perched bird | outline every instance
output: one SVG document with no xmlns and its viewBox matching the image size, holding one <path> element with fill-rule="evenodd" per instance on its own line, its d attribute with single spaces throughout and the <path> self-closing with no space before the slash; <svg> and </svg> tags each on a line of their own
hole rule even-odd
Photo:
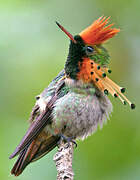
<svg viewBox="0 0 140 180">
<path fill-rule="evenodd" d="M 36 97 L 36 103 L 31 113 L 30 120 L 30 127 L 20 143 L 10 157 L 10 159 L 19 154 L 19 157 L 10 173 L 19 176 L 28 164 L 37 160 L 49 152 L 59 144 L 60 140 L 75 142 L 78 139 L 84 139 L 96 131 L 98 124 L 102 126 L 104 122 L 108 117 L 112 110 L 112 105 L 107 95 L 110 94 L 114 97 L 119 99 L 124 104 L 128 103 L 133 110 L 136 106 L 128 100 L 124 95 L 125 89 L 119 86 L 109 78 L 107 77 L 106 73 L 111 73 L 111 70 L 107 67 L 110 61 L 110 57 L 107 50 L 102 45 L 109 39 L 115 36 L 120 30 L 115 28 L 112 28 L 113 24 L 109 24 L 109 17 L 101 17 L 92 23 L 93 24 L 79 34 L 80 35 L 73 36 L 63 27 L 57 22 L 56 23 L 59 27 L 70 39 L 69 53 L 64 68 L 58 75 L 42 93 Z"/>
</svg>

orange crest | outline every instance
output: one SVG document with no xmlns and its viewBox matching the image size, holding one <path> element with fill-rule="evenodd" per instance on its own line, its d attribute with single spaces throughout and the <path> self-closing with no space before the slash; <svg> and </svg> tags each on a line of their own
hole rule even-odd
<svg viewBox="0 0 140 180">
<path fill-rule="evenodd" d="M 93 24 L 80 33 L 80 35 L 86 44 L 94 45 L 98 45 L 103 43 L 107 40 L 111 38 L 117 34 L 120 30 L 121 29 L 111 28 L 114 24 L 107 25 L 109 21 L 110 17 L 105 17 L 101 16 L 100 18 L 93 22 Z"/>
</svg>

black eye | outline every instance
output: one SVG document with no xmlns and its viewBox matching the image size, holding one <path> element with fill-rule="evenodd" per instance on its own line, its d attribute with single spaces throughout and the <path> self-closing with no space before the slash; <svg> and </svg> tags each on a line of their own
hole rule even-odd
<svg viewBox="0 0 140 180">
<path fill-rule="evenodd" d="M 88 45 L 86 49 L 87 53 L 93 53 L 94 49 L 93 47 L 89 46 Z"/>
</svg>

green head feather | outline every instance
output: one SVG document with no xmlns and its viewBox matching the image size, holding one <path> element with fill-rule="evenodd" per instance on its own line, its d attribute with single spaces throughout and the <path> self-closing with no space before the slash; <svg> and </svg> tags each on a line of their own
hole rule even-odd
<svg viewBox="0 0 140 180">
<path fill-rule="evenodd" d="M 94 45 L 93 48 L 93 52 L 88 55 L 89 58 L 93 60 L 94 60 L 94 62 L 99 64 L 103 66 L 106 65 L 108 65 L 110 61 L 110 57 L 107 50 L 101 45 Z"/>
</svg>

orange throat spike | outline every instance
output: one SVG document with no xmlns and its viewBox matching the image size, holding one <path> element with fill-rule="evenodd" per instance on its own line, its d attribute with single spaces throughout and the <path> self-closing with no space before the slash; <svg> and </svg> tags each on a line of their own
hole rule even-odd
<svg viewBox="0 0 140 180">
<path fill-rule="evenodd" d="M 125 88 L 123 88 L 119 86 L 109 78 L 107 76 L 105 72 L 107 72 L 109 71 L 108 68 L 104 67 L 102 67 L 98 64 L 96 63 L 92 60 L 88 58 L 84 58 L 82 64 L 79 63 L 79 68 L 80 70 L 78 74 L 77 75 L 77 79 L 80 80 L 81 80 L 85 83 L 93 83 L 93 85 L 106 95 L 108 95 L 109 92 L 113 97 L 117 98 L 117 96 L 124 105 L 127 103 L 128 103 L 132 110 L 133 109 L 135 108 L 135 105 L 128 100 L 124 95 L 123 93 L 125 92 Z"/>
</svg>

